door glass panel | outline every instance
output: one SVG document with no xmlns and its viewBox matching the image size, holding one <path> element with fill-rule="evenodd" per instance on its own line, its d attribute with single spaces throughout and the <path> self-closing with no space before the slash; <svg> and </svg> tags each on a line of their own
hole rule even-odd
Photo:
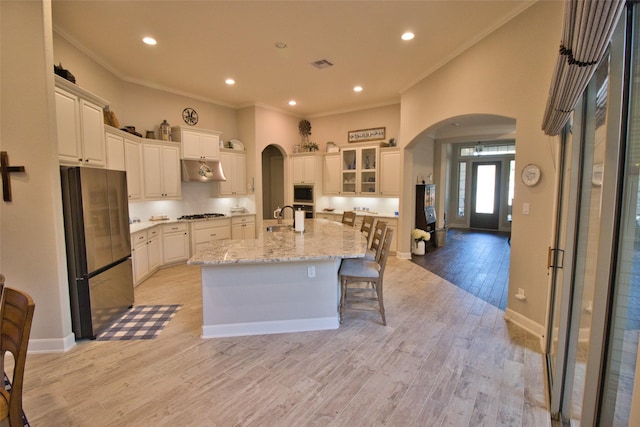
<svg viewBox="0 0 640 427">
<path fill-rule="evenodd" d="M 458 206 L 457 213 L 458 217 L 465 217 L 465 209 L 466 187 L 466 182 L 467 168 L 466 170 L 467 162 L 463 161 L 458 163 L 459 168 L 458 173 Z"/>
<path fill-rule="evenodd" d="M 476 198 L 475 213 L 493 214 L 494 212 L 496 171 L 496 165 L 478 165 L 477 173 L 476 194 Z"/>
<path fill-rule="evenodd" d="M 512 218 L 513 206 L 513 202 L 515 191 L 515 160 L 509 160 L 509 170 L 508 187 L 507 204 L 506 221 L 511 222 Z"/>
<path fill-rule="evenodd" d="M 600 425 L 619 426 L 640 425 L 640 379 L 637 374 L 638 338 L 640 331 L 640 170 L 640 46 L 640 26 L 634 25 L 635 34 L 632 35 L 632 48 L 630 100 L 626 157 L 624 169 L 623 195 L 617 264 L 613 288 L 613 302 L 609 332 L 610 336 L 606 359 Z M 640 21 L 640 8 L 636 6 L 634 21 Z"/>
<path fill-rule="evenodd" d="M 601 178 L 606 166 L 604 162 L 606 142 L 606 112 L 608 100 L 608 86 L 609 64 L 606 56 L 597 70 L 595 78 L 595 96 L 588 96 L 587 107 L 588 115 L 585 122 L 584 164 L 582 172 L 582 183 L 575 257 L 574 298 L 569 352 L 567 369 L 571 372 L 567 378 L 573 378 L 573 384 L 565 392 L 572 390 L 569 408 L 565 408 L 564 413 L 569 413 L 572 421 L 577 425 L 581 417 L 584 392 L 586 370 L 590 345 L 590 339 L 593 316 L 594 295 L 596 284 L 596 265 L 597 265 L 602 193 Z M 588 125 L 592 123 L 595 118 L 595 127 Z"/>
</svg>

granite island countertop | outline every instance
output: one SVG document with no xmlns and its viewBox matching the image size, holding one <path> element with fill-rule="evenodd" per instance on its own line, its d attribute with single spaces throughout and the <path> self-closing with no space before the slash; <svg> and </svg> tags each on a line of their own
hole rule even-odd
<svg viewBox="0 0 640 427">
<path fill-rule="evenodd" d="M 366 251 L 367 239 L 357 228 L 347 226 L 337 222 L 321 219 L 305 219 L 305 231 L 302 233 L 291 230 L 275 232 L 266 232 L 266 226 L 278 224 L 276 220 L 264 220 L 263 229 L 257 239 L 239 240 L 227 240 L 215 241 L 204 250 L 197 253 L 189 260 L 187 264 L 207 266 L 227 264 L 248 264 L 271 263 L 316 260 L 332 260 L 346 258 L 356 258 L 363 257 Z M 291 220 L 284 220 L 284 224 L 291 224 Z"/>
</svg>

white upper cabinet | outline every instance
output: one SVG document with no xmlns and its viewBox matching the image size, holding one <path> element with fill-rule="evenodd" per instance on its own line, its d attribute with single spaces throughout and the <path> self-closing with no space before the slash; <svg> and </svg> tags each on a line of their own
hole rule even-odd
<svg viewBox="0 0 640 427">
<path fill-rule="evenodd" d="M 102 168 L 106 166 L 106 158 L 104 138 L 104 131 L 103 106 L 56 86 L 55 94 L 56 106 L 56 117 L 58 137 L 58 155 L 61 163 L 72 165 L 82 165 Z"/>
<path fill-rule="evenodd" d="M 105 146 L 103 108 L 108 106 L 108 102 L 96 96 L 57 76 L 56 77 L 55 97 L 59 159 L 61 163 L 71 165 L 81 165 L 95 167 L 106 167 L 106 151 Z"/>
<path fill-rule="evenodd" d="M 180 126 L 172 127 L 172 140 L 181 143 L 181 158 L 195 160 L 219 160 L 219 145 L 221 132 L 209 130 L 187 128 Z"/>
<path fill-rule="evenodd" d="M 340 153 L 333 153 L 324 155 L 324 169 L 323 174 L 324 194 L 331 194 L 335 195 L 340 194 L 341 180 L 342 174 Z"/>
<path fill-rule="evenodd" d="M 376 196 L 378 192 L 378 176 L 377 167 L 378 147 L 361 147 L 363 148 L 344 149 L 341 151 L 342 159 L 342 176 L 341 178 L 342 184 L 341 194 L 348 194 L 369 196 Z"/>
<path fill-rule="evenodd" d="M 105 137 L 107 157 L 107 168 L 115 170 L 123 170 L 127 172 L 127 178 L 128 196 L 129 200 L 139 200 L 142 196 L 142 156 L 141 139 L 138 137 L 105 124 Z"/>
<path fill-rule="evenodd" d="M 142 198 L 142 174 L 143 170 L 142 161 L 142 144 L 132 139 L 124 138 L 125 150 L 125 166 L 127 173 L 127 178 L 128 194 L 129 200 L 138 200 Z"/>
<path fill-rule="evenodd" d="M 105 134 L 106 154 L 106 169 L 126 171 L 125 155 L 124 140 L 123 136 L 109 130 L 114 128 L 107 129 Z"/>
<path fill-rule="evenodd" d="M 400 150 L 396 148 L 384 148 L 380 150 L 380 195 L 398 197 L 400 194 L 400 163 Z"/>
<path fill-rule="evenodd" d="M 143 153 L 143 175 L 144 199 L 179 199 L 181 196 L 181 179 L 179 157 L 179 147 L 173 144 L 151 143 L 144 142 L 142 151 Z"/>
<path fill-rule="evenodd" d="M 292 169 L 292 182 L 295 184 L 314 184 L 316 181 L 316 155 L 312 154 L 306 154 L 302 155 L 292 155 L 291 159 Z"/>
<path fill-rule="evenodd" d="M 246 155 L 244 151 L 233 150 L 227 149 L 223 149 L 220 154 L 220 162 L 227 180 L 223 182 L 218 182 L 219 188 L 219 196 L 233 196 L 244 195 L 247 193 L 246 164 Z"/>
</svg>

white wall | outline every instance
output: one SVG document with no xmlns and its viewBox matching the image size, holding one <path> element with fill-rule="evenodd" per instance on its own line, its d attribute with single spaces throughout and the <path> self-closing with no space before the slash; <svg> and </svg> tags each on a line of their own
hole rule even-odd
<svg viewBox="0 0 640 427">
<path fill-rule="evenodd" d="M 309 139 L 319 144 L 320 151 L 326 151 L 326 143 L 330 141 L 334 142 L 337 146 L 348 145 L 348 132 L 354 130 L 385 127 L 385 141 L 389 141 L 390 138 L 399 139 L 400 118 L 400 104 L 393 104 L 391 105 L 383 106 L 345 113 L 336 114 L 310 118 L 309 120 L 312 126 L 312 133 Z M 357 142 L 350 145 L 357 146 Z"/>
<path fill-rule="evenodd" d="M 552 238 L 555 162 L 557 140 L 546 138 L 540 128 L 562 28 L 563 4 L 559 2 L 538 2 L 498 30 L 404 93 L 401 104 L 401 146 L 412 148 L 427 143 L 414 141 L 423 130 L 447 118 L 467 114 L 495 114 L 516 119 L 516 168 L 519 172 L 526 163 L 537 163 L 543 171 L 543 178 L 536 187 L 530 188 L 516 182 L 512 231 L 510 283 L 508 306 L 516 320 L 538 334 L 544 334 L 548 280 L 546 265 L 547 248 Z M 411 226 L 409 221 L 401 221 L 399 236 L 399 251 L 408 251 Z M 411 185 L 419 167 L 404 167 L 404 185 Z M 409 191 L 404 189 L 400 209 L 411 209 L 412 203 L 409 198 Z M 519 301 L 513 297 L 517 288 L 524 288 L 527 301 Z M 525 202 L 530 204 L 530 215 L 522 215 L 522 206 Z"/>
<path fill-rule="evenodd" d="M 67 283 L 59 171 L 55 120 L 54 87 L 50 2 L 13 2 L 1 1 L 0 6 L 0 49 L 2 53 L 0 65 L 1 84 L 0 91 L 0 150 L 7 151 L 12 165 L 24 165 L 27 172 L 11 176 L 13 202 L 0 201 L 0 270 L 6 277 L 6 285 L 28 292 L 35 301 L 35 310 L 31 333 L 30 350 L 62 350 L 63 346 L 73 344 Z"/>
<path fill-rule="evenodd" d="M 184 108 L 189 107 L 194 108 L 198 113 L 199 121 L 193 128 L 209 129 L 222 132 L 221 138 L 225 140 L 238 139 L 236 110 L 192 97 L 179 95 L 156 88 L 152 88 L 123 80 L 121 77 L 110 72 L 88 56 L 76 46 L 54 32 L 54 52 L 55 64 L 60 63 L 76 77 L 76 83 L 83 88 L 109 101 L 111 111 L 115 112 L 121 127 L 125 126 L 133 126 L 144 136 L 147 130 L 155 130 L 157 137 L 160 123 L 165 119 L 173 126 L 182 125 L 186 126 L 181 115 Z"/>
</svg>

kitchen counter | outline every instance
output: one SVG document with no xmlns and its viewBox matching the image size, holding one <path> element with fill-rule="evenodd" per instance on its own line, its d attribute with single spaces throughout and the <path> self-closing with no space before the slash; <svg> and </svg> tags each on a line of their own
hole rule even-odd
<svg viewBox="0 0 640 427">
<path fill-rule="evenodd" d="M 377 218 L 398 218 L 398 216 L 394 214 L 390 213 L 381 212 L 361 211 L 352 211 L 356 213 L 356 217 L 361 216 L 363 217 L 367 215 Z M 326 211 L 322 209 L 316 212 L 316 215 L 324 214 L 325 215 L 336 215 L 341 217 L 344 211 Z"/>
<path fill-rule="evenodd" d="M 344 227 L 341 223 L 320 219 L 311 220 L 306 218 L 304 233 L 292 231 L 274 232 L 263 231 L 256 240 L 229 240 L 216 242 L 203 251 L 193 255 L 188 263 L 194 265 L 245 264 L 289 262 L 290 261 L 329 260 L 363 257 L 366 250 L 367 240 L 360 231 L 352 227 Z M 263 224 L 265 231 L 267 226 L 277 224 L 277 220 L 264 220 Z M 283 224 L 291 224 L 292 220 L 284 219 Z"/>
<path fill-rule="evenodd" d="M 305 221 L 305 233 L 291 231 L 275 232 L 262 231 L 258 239 L 238 241 L 218 241 L 193 256 L 188 263 L 201 266 L 202 282 L 202 307 L 203 315 L 202 338 L 208 338 L 320 330 L 338 328 L 339 277 L 338 272 L 342 259 L 363 257 L 366 250 L 366 240 L 359 230 L 333 221 L 318 219 Z M 264 228 L 277 222 L 269 220 L 264 223 Z"/>
<path fill-rule="evenodd" d="M 256 213 L 245 212 L 247 213 L 236 213 L 228 215 L 221 217 L 215 217 L 195 219 L 184 219 L 180 220 L 176 219 L 171 219 L 151 221 L 146 221 L 134 222 L 130 224 L 130 233 L 132 234 L 136 232 L 144 230 L 159 225 L 172 223 L 179 222 L 183 222 L 210 221 L 220 220 L 221 219 L 248 216 L 252 216 Z"/>
</svg>

